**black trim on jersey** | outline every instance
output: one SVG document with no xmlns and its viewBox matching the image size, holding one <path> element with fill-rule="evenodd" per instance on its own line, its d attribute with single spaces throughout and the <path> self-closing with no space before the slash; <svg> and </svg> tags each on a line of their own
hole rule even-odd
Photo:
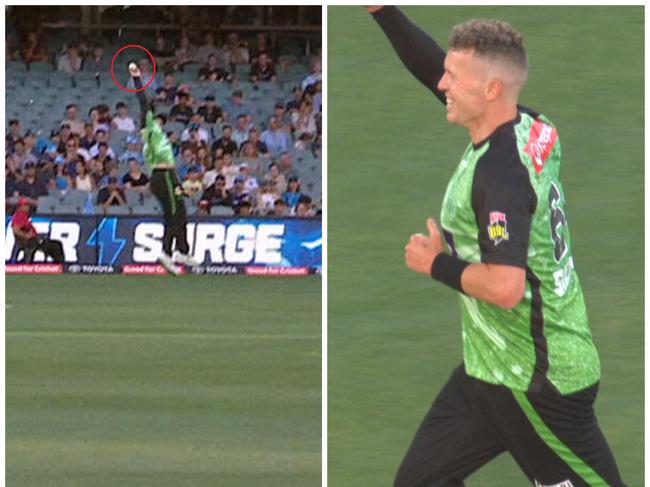
<svg viewBox="0 0 650 487">
<path fill-rule="evenodd" d="M 520 158 L 514 126 L 520 121 L 519 117 L 500 126 L 485 140 L 480 143 L 478 147 L 489 142 L 489 147 L 476 163 L 472 189 L 472 205 L 479 231 L 478 240 L 481 253 L 481 262 L 515 266 L 525 269 L 527 266 L 528 246 L 533 216 L 537 205 L 537 198 L 527 170 Z"/>
<path fill-rule="evenodd" d="M 541 283 L 539 279 L 530 268 L 526 267 L 526 279 L 530 285 L 532 297 L 531 308 L 531 333 L 535 348 L 535 355 L 536 359 L 530 384 L 528 390 L 532 392 L 538 392 L 542 390 L 546 381 L 546 376 L 549 367 L 548 354 L 548 347 L 547 340 L 544 334 L 544 325 L 543 300 L 540 289 Z"/>
<path fill-rule="evenodd" d="M 396 6 L 385 6 L 372 15 L 387 36 L 400 59 L 408 70 L 438 98 L 441 102 L 446 104 L 446 98 L 443 92 L 436 87 L 445 73 L 444 62 L 446 54 L 435 40 L 408 19 Z"/>
</svg>

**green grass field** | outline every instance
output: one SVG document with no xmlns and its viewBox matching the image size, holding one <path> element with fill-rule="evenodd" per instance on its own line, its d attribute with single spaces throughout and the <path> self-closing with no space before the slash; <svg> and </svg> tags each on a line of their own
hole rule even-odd
<svg viewBox="0 0 650 487">
<path fill-rule="evenodd" d="M 12 486 L 319 486 L 321 482 L 321 279 L 317 277 L 291 279 L 191 276 L 172 278 L 124 276 L 10 276 L 6 280 L 6 484 Z"/>
<path fill-rule="evenodd" d="M 333 7 L 328 9 L 329 333 L 329 487 L 388 487 L 421 419 L 452 370 L 461 360 L 459 308 L 455 294 L 441 285 L 409 272 L 403 264 L 403 249 L 410 234 L 426 231 L 425 218 L 438 215 L 445 187 L 470 138 L 464 129 L 446 124 L 443 106 L 404 69 L 378 26 L 361 7 Z M 530 79 L 521 102 L 544 113 L 558 126 L 563 148 L 563 179 L 574 246 L 573 254 L 586 298 L 592 331 L 601 356 L 603 373 L 596 412 L 628 486 L 644 486 L 643 304 L 644 294 L 643 134 L 644 120 L 644 30 L 643 7 L 409 7 L 404 9 L 414 21 L 445 44 L 452 26 L 470 18 L 487 17 L 507 20 L 524 33 L 531 63 Z M 468 479 L 467 486 L 523 486 L 529 484 L 509 455 L 503 455 Z"/>
</svg>

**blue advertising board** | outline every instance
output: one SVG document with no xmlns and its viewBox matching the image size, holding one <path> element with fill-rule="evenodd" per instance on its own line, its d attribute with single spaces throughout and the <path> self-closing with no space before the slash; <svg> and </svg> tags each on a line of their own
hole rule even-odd
<svg viewBox="0 0 650 487">
<path fill-rule="evenodd" d="M 205 217 L 190 219 L 187 225 L 187 235 L 191 253 L 202 266 L 220 265 L 240 267 L 247 266 L 298 268 L 306 268 L 313 272 L 319 272 L 322 264 L 322 228 L 320 219 L 222 218 Z M 120 267 L 138 264 L 155 264 L 162 250 L 163 223 L 161 217 L 108 216 L 76 215 L 72 216 L 53 215 L 49 216 L 33 216 L 32 221 L 38 232 L 63 243 L 66 265 L 87 266 L 113 266 Z M 19 262 L 21 256 L 10 227 L 10 217 L 6 222 L 5 263 Z M 37 253 L 35 262 L 43 262 L 43 256 Z"/>
</svg>

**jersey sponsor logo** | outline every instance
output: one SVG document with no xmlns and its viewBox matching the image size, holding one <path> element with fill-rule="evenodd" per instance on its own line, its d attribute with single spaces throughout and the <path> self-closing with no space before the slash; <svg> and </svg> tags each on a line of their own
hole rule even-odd
<svg viewBox="0 0 650 487">
<path fill-rule="evenodd" d="M 507 228 L 507 219 L 505 213 L 498 211 L 494 211 L 489 213 L 489 220 L 490 222 L 487 228 L 489 237 L 493 241 L 495 246 L 504 241 L 509 241 L 509 234 Z"/>
<path fill-rule="evenodd" d="M 536 172 L 541 173 L 545 163 L 549 156 L 557 140 L 558 135 L 556 128 L 546 124 L 539 120 L 536 120 L 531 127 L 529 141 L 524 150 L 531 156 Z"/>
<path fill-rule="evenodd" d="M 535 487 L 574 487 L 571 481 L 568 479 L 558 483 L 552 484 L 543 484 L 541 483 L 535 479 Z"/>
<path fill-rule="evenodd" d="M 555 287 L 554 291 L 559 297 L 563 297 L 566 293 L 570 285 L 571 281 L 572 274 L 574 269 L 574 263 L 572 257 L 570 257 L 566 265 L 562 268 L 558 270 L 553 273 L 553 277 L 555 282 Z"/>
</svg>

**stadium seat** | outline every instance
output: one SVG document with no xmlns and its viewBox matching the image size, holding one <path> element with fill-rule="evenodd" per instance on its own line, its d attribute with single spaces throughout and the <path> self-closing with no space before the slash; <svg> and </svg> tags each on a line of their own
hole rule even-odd
<svg viewBox="0 0 650 487">
<path fill-rule="evenodd" d="M 127 205 L 121 205 L 119 206 L 108 206 L 105 210 L 105 214 L 110 215 L 126 215 L 131 214 L 131 208 Z"/>
<path fill-rule="evenodd" d="M 56 208 L 60 205 L 60 198 L 56 196 L 49 196 L 44 196 L 38 197 L 37 202 L 37 213 L 42 214 L 53 214 L 56 212 Z"/>
<path fill-rule="evenodd" d="M 88 198 L 91 193 L 84 191 L 73 189 L 69 189 L 63 196 L 61 199 L 62 204 L 69 206 L 77 207 L 83 209 L 88 201 Z"/>
<path fill-rule="evenodd" d="M 234 211 L 231 207 L 227 206 L 217 205 L 218 206 L 213 206 L 210 211 L 211 216 L 212 215 L 219 216 L 232 216 L 234 215 Z"/>
<path fill-rule="evenodd" d="M 185 128 L 186 127 L 184 123 L 180 122 L 175 122 L 171 121 L 173 122 L 168 122 L 164 125 L 163 129 L 166 133 L 168 132 L 172 132 L 176 133 L 180 136 Z"/>
<path fill-rule="evenodd" d="M 145 197 L 142 192 L 137 191 L 129 189 L 125 189 L 125 193 L 126 199 L 127 204 L 132 207 L 137 206 L 142 206 L 144 202 Z"/>
<path fill-rule="evenodd" d="M 57 71 L 53 71 L 49 76 L 49 86 L 52 88 L 57 88 L 61 89 L 66 88 L 66 89 L 72 87 L 72 81 L 71 77 L 68 73 Z"/>
<path fill-rule="evenodd" d="M 158 215 L 163 213 L 162 209 L 158 201 L 152 196 L 144 197 L 142 204 L 138 209 L 138 214 L 145 215 Z"/>
<path fill-rule="evenodd" d="M 242 80 L 248 80 L 250 79 L 250 75 L 251 69 L 250 64 L 237 64 L 235 67 L 235 72 L 236 76 Z"/>
<path fill-rule="evenodd" d="M 6 73 L 23 73 L 27 71 L 27 67 L 25 63 L 22 61 L 9 61 L 6 65 Z"/>
<path fill-rule="evenodd" d="M 28 69 L 31 73 L 35 74 L 36 73 L 48 73 L 48 74 L 53 70 L 52 68 L 52 64 L 49 62 L 33 62 L 35 63 L 30 63 Z"/>
</svg>

